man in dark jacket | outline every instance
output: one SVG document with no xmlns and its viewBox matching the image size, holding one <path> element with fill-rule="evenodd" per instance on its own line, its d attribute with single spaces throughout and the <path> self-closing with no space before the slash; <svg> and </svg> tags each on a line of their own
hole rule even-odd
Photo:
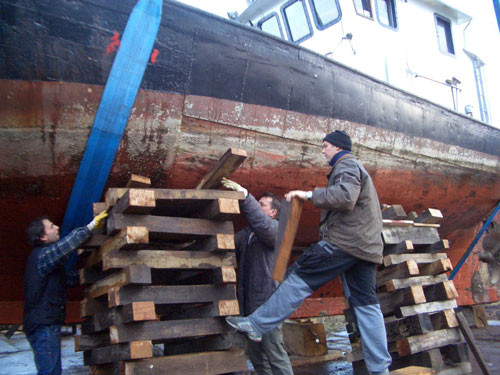
<svg viewBox="0 0 500 375">
<path fill-rule="evenodd" d="M 236 254 L 238 262 L 238 271 L 237 294 L 241 316 L 246 316 L 252 313 L 271 296 L 278 284 L 271 278 L 277 254 L 274 250 L 274 245 L 278 231 L 279 222 L 277 220 L 281 203 L 278 197 L 266 191 L 258 201 L 244 188 L 232 181 L 223 178 L 222 184 L 227 188 L 234 190 L 242 191 L 246 197 L 244 201 L 240 203 L 240 207 L 249 225 L 237 233 L 235 237 Z M 292 375 L 293 371 L 287 354 L 284 348 L 281 324 L 278 325 L 264 334 L 260 342 L 248 340 L 247 352 L 256 371 L 260 375 Z"/>
<path fill-rule="evenodd" d="M 391 358 L 387 348 L 387 341 L 384 321 L 376 294 L 376 264 L 382 262 L 383 243 L 381 238 L 382 220 L 377 193 L 370 177 L 364 168 L 351 153 L 351 138 L 343 131 L 336 131 L 329 134 L 324 138 L 322 152 L 332 167 L 326 188 L 317 188 L 313 191 L 290 191 L 285 197 L 289 201 L 296 197 L 303 200 L 311 200 L 315 206 L 321 208 L 320 241 L 307 249 L 288 270 L 286 278 L 277 290 L 260 308 L 246 318 L 229 317 L 225 318 L 231 326 L 246 333 L 251 338 L 256 339 L 283 321 L 297 309 L 304 299 L 320 287 L 340 274 L 345 294 L 354 311 L 358 328 L 361 334 L 363 354 L 367 367 L 371 374 L 388 374 L 388 368 L 391 363 Z"/>
<path fill-rule="evenodd" d="M 74 270 L 68 272 L 65 268 L 65 264 L 76 249 L 90 237 L 92 230 L 101 226 L 103 219 L 108 215 L 105 211 L 93 219 L 87 226 L 75 229 L 62 239 L 59 238 L 59 227 L 54 224 L 46 217 L 36 219 L 29 224 L 27 228 L 28 243 L 35 247 L 30 254 L 25 268 L 24 303 L 23 328 L 34 353 L 35 364 L 39 375 L 61 375 L 61 326 L 64 322 L 65 316 L 66 291 L 68 287 L 78 283 L 78 273 Z"/>
</svg>

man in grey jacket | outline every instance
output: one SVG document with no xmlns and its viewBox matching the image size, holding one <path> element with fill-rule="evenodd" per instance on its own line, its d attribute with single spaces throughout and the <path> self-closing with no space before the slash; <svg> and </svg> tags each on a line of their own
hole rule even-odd
<svg viewBox="0 0 500 375">
<path fill-rule="evenodd" d="M 250 339 L 257 339 L 283 321 L 297 309 L 305 298 L 327 282 L 341 274 L 345 295 L 354 311 L 358 328 L 361 335 L 364 359 L 370 374 L 388 374 L 388 368 L 391 363 L 391 357 L 387 349 L 387 340 L 384 322 L 376 292 L 376 264 L 382 262 L 383 243 L 381 238 L 382 220 L 378 198 L 373 182 L 364 168 L 351 153 L 352 141 L 344 131 L 336 131 L 326 135 L 323 141 L 322 152 L 332 167 L 326 188 L 317 188 L 313 191 L 291 191 L 285 196 L 288 202 L 295 197 L 304 200 L 310 200 L 317 207 L 321 208 L 320 241 L 307 249 L 288 270 L 285 280 L 271 297 L 253 313 L 244 318 L 230 317 L 226 318 L 227 322 L 235 328 L 246 333 Z"/>
<path fill-rule="evenodd" d="M 237 233 L 235 237 L 236 254 L 238 262 L 237 294 L 241 315 L 246 316 L 252 313 L 271 296 L 277 287 L 277 283 L 271 278 L 277 254 L 274 250 L 274 245 L 278 231 L 279 224 L 277 220 L 281 203 L 277 196 L 268 192 L 264 193 L 258 202 L 245 188 L 232 181 L 223 178 L 222 184 L 227 188 L 244 192 L 246 199 L 240 203 L 240 207 L 249 225 Z M 260 342 L 248 340 L 247 352 L 256 371 L 260 375 L 293 375 L 293 371 L 287 354 L 284 348 L 281 324 L 263 334 Z"/>
</svg>

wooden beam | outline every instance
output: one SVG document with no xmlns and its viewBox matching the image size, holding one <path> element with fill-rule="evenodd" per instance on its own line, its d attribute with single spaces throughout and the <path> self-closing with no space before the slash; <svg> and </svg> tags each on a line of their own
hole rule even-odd
<svg viewBox="0 0 500 375">
<path fill-rule="evenodd" d="M 416 245 L 415 247 L 415 251 L 418 252 L 432 253 L 441 252 L 446 252 L 450 247 L 449 241 L 447 239 L 443 239 L 432 244 L 424 245 Z"/>
<path fill-rule="evenodd" d="M 437 224 L 441 222 L 443 220 L 443 216 L 440 210 L 436 209 L 429 208 L 423 212 L 417 217 L 413 220 L 417 223 L 436 224 Z"/>
<path fill-rule="evenodd" d="M 106 329 L 112 325 L 118 325 L 132 322 L 150 320 L 156 320 L 157 318 L 155 310 L 155 305 L 153 301 L 144 301 L 142 302 L 135 302 L 122 306 L 115 307 L 100 313 L 96 314 L 83 322 L 81 328 L 83 334 L 88 334 L 101 331 Z"/>
<path fill-rule="evenodd" d="M 125 375 L 152 375 L 175 374 L 207 374 L 209 368 L 211 373 L 216 374 L 240 372 L 241 371 L 248 371 L 245 352 L 244 350 L 234 350 L 232 351 L 215 351 L 200 353 L 167 356 L 128 362 L 125 362 Z"/>
<path fill-rule="evenodd" d="M 81 249 L 89 249 L 93 250 L 100 247 L 101 246 L 110 238 L 106 235 L 97 233 L 93 233 L 89 239 L 84 243 L 80 245 Z"/>
<path fill-rule="evenodd" d="M 425 244 L 432 244 L 440 240 L 439 234 L 437 228 L 431 227 L 414 227 L 391 227 L 383 228 L 382 233 L 383 240 L 385 245 L 397 244 L 405 240 L 411 240 L 414 245 Z"/>
<path fill-rule="evenodd" d="M 236 299 L 236 291 L 234 285 L 224 285 L 220 286 L 210 285 L 182 285 L 160 286 L 135 286 L 131 285 L 123 288 L 113 288 L 108 293 L 108 303 L 110 307 L 129 304 L 135 301 L 153 301 L 157 304 L 201 303 L 222 300 L 231 300 Z"/>
<path fill-rule="evenodd" d="M 483 373 L 486 375 L 490 375 L 490 372 L 486 363 L 475 341 L 473 334 L 465 317 L 461 311 L 456 314 L 459 324 L 459 328 L 464 336 L 466 341 Z"/>
<path fill-rule="evenodd" d="M 128 265 L 124 270 L 117 271 L 101 280 L 98 281 L 87 288 L 84 292 L 85 298 L 96 298 L 103 295 L 106 295 L 111 288 L 117 287 L 121 287 L 132 284 L 151 284 L 151 268 L 141 264 Z"/>
<path fill-rule="evenodd" d="M 432 324 L 429 314 L 419 314 L 412 316 L 406 317 L 402 319 L 397 319 L 390 321 L 386 323 L 386 330 L 387 334 L 388 342 L 392 342 L 397 340 L 401 338 L 424 334 L 425 333 L 430 332 L 434 330 Z"/>
<path fill-rule="evenodd" d="M 439 259 L 431 263 L 423 264 L 419 264 L 419 268 L 421 276 L 422 275 L 433 275 L 445 273 L 451 271 L 453 268 L 450 259 L 446 258 L 447 259 Z"/>
<path fill-rule="evenodd" d="M 456 328 L 459 324 L 454 310 L 452 309 L 440 311 L 436 313 L 430 314 L 430 317 L 432 324 L 434 330 L 439 330 L 443 329 Z"/>
<path fill-rule="evenodd" d="M 128 188 L 110 188 L 106 191 L 105 195 L 105 199 L 106 209 L 108 209 L 115 205 L 118 200 L 128 191 Z"/>
<path fill-rule="evenodd" d="M 413 221 L 405 220 L 393 220 L 383 219 L 382 223 L 383 225 L 383 227 L 410 227 L 414 225 L 414 223 Z"/>
<path fill-rule="evenodd" d="M 112 274 L 113 270 L 103 271 L 98 269 L 90 268 L 86 268 L 84 269 L 80 269 L 79 272 L 79 277 L 80 283 L 81 285 L 88 284 L 92 284 L 98 281 L 103 279 L 108 276 Z"/>
<path fill-rule="evenodd" d="M 173 306 L 169 305 L 157 305 L 157 313 L 162 315 L 162 319 L 169 320 L 199 318 L 207 318 L 227 316 L 236 315 L 240 314 L 238 302 L 235 298 L 234 300 L 220 300 L 202 304 L 178 305 Z"/>
<path fill-rule="evenodd" d="M 440 283 L 424 287 L 424 291 L 426 298 L 428 302 L 439 301 L 444 300 L 457 299 L 459 296 L 457 291 L 452 280 L 447 280 Z"/>
<path fill-rule="evenodd" d="M 456 300 L 446 300 L 448 301 L 431 302 L 410 306 L 403 306 L 398 309 L 394 314 L 399 318 L 418 314 L 427 313 L 432 313 L 444 310 L 457 308 Z"/>
<path fill-rule="evenodd" d="M 92 204 L 93 211 L 93 215 L 94 217 L 101 213 L 102 211 L 106 210 L 106 203 L 104 202 L 96 202 Z"/>
<path fill-rule="evenodd" d="M 386 315 L 393 313 L 397 309 L 402 306 L 411 305 L 423 304 L 426 302 L 425 297 L 422 286 L 418 285 L 414 285 L 407 288 L 397 290 L 393 292 L 387 293 L 379 293 L 378 298 L 380 302 L 380 306 L 383 314 Z"/>
<path fill-rule="evenodd" d="M 210 335 L 231 332 L 232 328 L 222 319 L 218 318 L 205 318 L 203 319 L 194 319 L 163 321 L 156 321 L 138 322 L 134 324 L 111 326 L 109 329 L 110 338 L 112 343 L 118 343 L 141 340 L 163 340 L 196 336 Z"/>
<path fill-rule="evenodd" d="M 385 291 L 389 291 L 388 292 L 403 288 L 408 287 L 412 285 L 420 285 L 425 286 L 439 283 L 447 280 L 447 276 L 444 274 L 434 276 L 415 276 L 404 279 L 394 279 L 386 281 L 383 286 Z"/>
<path fill-rule="evenodd" d="M 410 277 L 419 275 L 419 269 L 417 263 L 411 259 L 404 262 L 392 265 L 377 271 L 376 280 L 377 286 L 381 286 L 388 281 L 394 279 L 405 279 Z"/>
<path fill-rule="evenodd" d="M 103 364 L 106 363 L 111 363 L 116 361 L 141 359 L 153 357 L 153 346 L 151 341 L 146 340 L 144 341 L 135 341 L 115 345 L 111 345 L 86 351 L 84 353 L 83 359 L 86 366 Z"/>
<path fill-rule="evenodd" d="M 91 267 L 102 262 L 103 256 L 109 252 L 122 249 L 132 249 L 136 248 L 142 244 L 147 244 L 149 241 L 149 234 L 147 228 L 143 226 L 127 226 L 121 230 L 118 234 L 113 237 L 108 239 L 98 250 L 92 252 L 84 261 L 84 267 Z"/>
<path fill-rule="evenodd" d="M 111 345 L 111 341 L 108 332 L 101 332 L 103 333 L 98 333 L 90 335 L 86 335 L 82 334 L 82 335 L 75 336 L 75 351 L 79 351 L 90 350 L 95 348 L 104 346 Z"/>
<path fill-rule="evenodd" d="M 389 245 L 385 246 L 383 251 L 383 255 L 395 254 L 399 254 L 404 253 L 413 252 L 414 248 L 413 244 L 411 240 L 405 240 L 397 244 Z"/>
<path fill-rule="evenodd" d="M 202 179 L 197 186 L 196 189 L 218 189 L 221 185 L 221 179 L 224 177 L 229 178 L 236 169 L 243 163 L 247 156 L 247 154 L 245 150 L 233 148 L 229 148 L 226 152 L 217 162 L 212 168 Z"/>
<path fill-rule="evenodd" d="M 432 254 L 422 253 L 411 253 L 407 254 L 391 254 L 384 257 L 383 261 L 385 267 L 392 265 L 401 263 L 410 260 L 414 261 L 420 265 L 422 263 L 431 263 L 437 260 L 442 259 L 447 259 L 448 257 L 446 253 L 436 253 Z"/>
<path fill-rule="evenodd" d="M 231 252 L 219 253 L 209 252 L 187 251 L 153 250 L 137 250 L 139 251 L 115 252 L 111 252 L 104 254 L 102 261 L 104 270 L 112 268 L 124 268 L 133 264 L 142 264 L 155 269 L 207 269 L 223 267 L 227 266 L 232 267 L 236 267 L 236 258 L 235 253 Z"/>
<path fill-rule="evenodd" d="M 218 234 L 234 234 L 233 222 L 227 221 L 214 221 L 202 219 L 145 215 L 136 215 L 110 214 L 107 221 L 107 228 L 108 236 L 129 226 L 142 226 L 148 229 L 150 238 L 179 239 L 186 239 L 191 240 Z"/>
<path fill-rule="evenodd" d="M 382 213 L 382 215 L 383 219 L 394 220 L 405 220 L 407 216 L 407 215 L 404 209 L 401 205 L 392 205 L 385 209 Z"/>
<path fill-rule="evenodd" d="M 131 174 L 131 175 L 125 187 L 128 188 L 146 188 L 150 187 L 151 183 L 151 179 L 148 177 L 146 177 L 134 174 Z"/>
<path fill-rule="evenodd" d="M 238 200 L 234 199 L 219 198 L 219 199 L 213 201 L 208 205 L 202 209 L 197 213 L 196 217 L 207 219 L 223 221 L 232 220 L 240 214 L 240 210 Z"/>
<path fill-rule="evenodd" d="M 108 307 L 107 298 L 100 298 L 98 299 L 83 299 L 80 303 L 80 317 L 84 318 L 90 316 L 107 311 Z"/>
<path fill-rule="evenodd" d="M 283 198 L 280 211 L 280 218 L 277 238 L 275 246 L 275 250 L 278 249 L 278 253 L 273 272 L 272 278 L 277 281 L 282 282 L 287 268 L 296 233 L 300 219 L 303 205 L 303 201 L 295 197 L 291 202 L 288 202 Z"/>
<path fill-rule="evenodd" d="M 217 234 L 207 238 L 196 241 L 189 249 L 197 251 L 212 251 L 216 252 L 223 251 L 221 252 L 235 250 L 234 234 Z"/>
<path fill-rule="evenodd" d="M 150 213 L 156 206 L 155 194 L 153 190 L 145 189 L 128 189 L 122 197 L 116 202 L 111 211 L 115 214 L 140 214 L 144 215 Z"/>
<path fill-rule="evenodd" d="M 396 344 L 399 356 L 406 356 L 420 352 L 429 350 L 451 344 L 458 343 L 463 340 L 459 330 L 455 328 L 456 329 L 447 329 L 429 332 L 421 335 L 413 336 L 397 340 Z"/>
<path fill-rule="evenodd" d="M 169 356 L 183 354 L 199 352 L 204 352 L 225 350 L 239 348 L 245 348 L 247 345 L 247 341 L 243 335 L 235 332 L 209 336 L 195 337 L 181 341 L 177 341 L 169 342 L 164 348 L 164 354 Z"/>
</svg>

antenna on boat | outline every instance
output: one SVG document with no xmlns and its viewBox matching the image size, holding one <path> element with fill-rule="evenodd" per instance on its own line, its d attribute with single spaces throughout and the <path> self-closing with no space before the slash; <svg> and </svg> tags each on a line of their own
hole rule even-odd
<svg viewBox="0 0 500 375">
<path fill-rule="evenodd" d="M 346 40 L 348 41 L 352 51 L 355 56 L 356 54 L 356 52 L 352 44 L 352 42 L 353 34 L 349 32 L 350 33 L 347 33 L 342 37 L 340 41 L 335 47 L 333 50 L 325 54 L 325 56 L 333 55 L 335 51 L 340 45 L 344 40 Z"/>
</svg>

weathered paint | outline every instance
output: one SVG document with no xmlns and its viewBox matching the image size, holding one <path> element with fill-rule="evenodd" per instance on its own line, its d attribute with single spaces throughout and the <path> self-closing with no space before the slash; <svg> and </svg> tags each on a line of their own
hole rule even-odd
<svg viewBox="0 0 500 375">
<path fill-rule="evenodd" d="M 150 176 L 154 186 L 193 188 L 218 158 L 230 147 L 244 148 L 250 156 L 233 176 L 257 196 L 266 189 L 282 194 L 293 188 L 309 189 L 324 185 L 328 167 L 319 150 L 324 134 L 335 129 L 345 129 L 354 139 L 354 151 L 372 176 L 382 203 L 403 205 L 407 211 L 421 211 L 430 207 L 440 209 L 445 217 L 440 236 L 451 241 L 450 257 L 455 264 L 478 229 L 478 224 L 500 198 L 500 131 L 491 127 L 398 90 L 293 45 L 263 35 L 251 29 L 185 7 L 174 2 L 165 2 L 164 17 L 155 46 L 160 53 L 148 67 L 108 181 L 108 186 L 124 186 L 130 173 Z M 0 262 L 7 265 L 0 276 L 0 300 L 15 304 L 22 300 L 22 273 L 29 249 L 24 242 L 24 229 L 32 218 L 48 213 L 55 222 L 61 222 L 114 54 L 105 52 L 115 33 L 121 34 L 134 1 L 24 1 L 22 6 L 8 0 L 0 0 L 0 14 L 3 42 L 0 49 L 0 110 L 0 238 Z M 319 212 L 306 203 L 297 243 L 304 246 L 316 240 Z M 312 297 L 321 299 L 328 313 L 339 313 L 340 286 L 335 281 L 317 291 Z M 469 291 L 471 274 L 478 266 L 477 256 L 473 256 L 455 280 L 463 303 L 473 303 Z M 3 324 L 20 317 L 0 314 Z M 318 306 L 308 301 L 300 311 L 310 311 L 305 306 Z M 77 300 L 79 291 L 73 291 L 70 297 Z M 241 228 L 245 222 L 238 220 L 235 227 Z"/>
</svg>

